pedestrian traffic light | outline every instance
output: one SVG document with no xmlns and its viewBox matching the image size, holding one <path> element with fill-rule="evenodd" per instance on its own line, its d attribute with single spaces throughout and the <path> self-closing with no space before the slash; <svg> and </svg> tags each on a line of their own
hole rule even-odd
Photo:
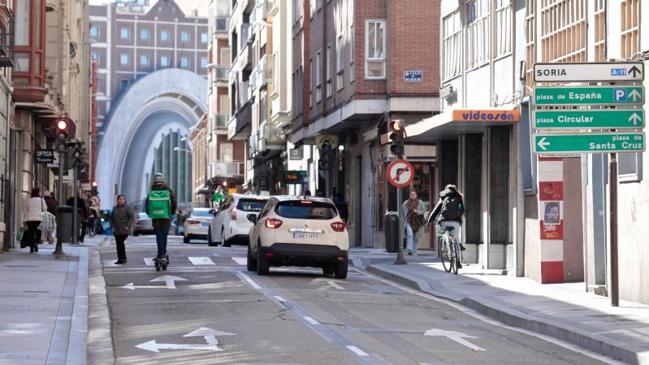
<svg viewBox="0 0 649 365">
<path fill-rule="evenodd" d="M 402 158 L 404 154 L 405 129 L 404 127 L 403 120 L 390 120 L 389 122 L 388 135 L 390 143 L 390 150 L 392 154 Z"/>
</svg>

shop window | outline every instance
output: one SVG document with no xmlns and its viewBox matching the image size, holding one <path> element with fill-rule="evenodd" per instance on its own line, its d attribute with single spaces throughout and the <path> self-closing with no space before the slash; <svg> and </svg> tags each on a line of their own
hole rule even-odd
<svg viewBox="0 0 649 365">
<path fill-rule="evenodd" d="M 618 173 L 620 182 L 637 182 L 642 180 L 642 153 L 623 153 L 617 155 L 618 161 Z"/>
<path fill-rule="evenodd" d="M 495 243 L 506 244 L 510 242 L 509 232 L 510 222 L 509 216 L 510 212 L 510 201 L 509 197 L 510 183 L 510 127 L 495 127 L 490 129 L 489 158 L 489 187 L 490 239 L 491 243 Z"/>
</svg>

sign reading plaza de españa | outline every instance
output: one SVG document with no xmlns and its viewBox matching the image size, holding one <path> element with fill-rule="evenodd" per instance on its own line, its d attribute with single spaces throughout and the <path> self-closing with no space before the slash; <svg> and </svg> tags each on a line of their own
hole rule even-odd
<svg viewBox="0 0 649 365">
<path fill-rule="evenodd" d="M 618 104 L 631 105 L 642 105 L 644 102 L 644 91 L 642 86 L 583 86 L 561 87 L 546 87 L 536 86 L 534 96 L 535 104 L 539 106 L 562 105 L 589 105 L 593 106 L 600 105 L 614 105 Z"/>
</svg>

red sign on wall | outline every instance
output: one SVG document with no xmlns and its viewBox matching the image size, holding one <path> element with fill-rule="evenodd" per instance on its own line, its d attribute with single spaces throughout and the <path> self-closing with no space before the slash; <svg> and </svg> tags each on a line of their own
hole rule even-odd
<svg viewBox="0 0 649 365">
<path fill-rule="evenodd" d="M 563 181 L 546 181 L 544 182 L 539 182 L 539 201 L 559 201 L 563 200 Z"/>
</svg>

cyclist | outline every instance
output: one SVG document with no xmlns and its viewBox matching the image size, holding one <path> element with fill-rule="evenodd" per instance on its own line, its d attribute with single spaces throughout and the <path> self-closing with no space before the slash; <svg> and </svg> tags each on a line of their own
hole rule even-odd
<svg viewBox="0 0 649 365">
<path fill-rule="evenodd" d="M 442 192 L 440 192 L 440 199 L 430 214 L 427 223 L 433 223 L 437 218 L 437 223 L 444 228 L 451 228 L 454 230 L 448 233 L 455 237 L 457 243 L 456 247 L 457 267 L 462 269 L 461 260 L 460 249 L 463 249 L 461 231 L 462 218 L 465 208 L 462 196 L 458 191 L 456 186 L 452 184 L 448 184 Z"/>
<path fill-rule="evenodd" d="M 171 217 L 176 213 L 176 196 L 171 190 L 165 182 L 164 177 L 161 173 L 155 173 L 154 180 L 151 189 L 147 197 L 145 205 L 147 213 L 152 220 L 153 227 L 155 232 L 158 251 L 156 261 L 164 260 L 168 260 L 167 249 L 167 239 L 171 223 Z"/>
</svg>

